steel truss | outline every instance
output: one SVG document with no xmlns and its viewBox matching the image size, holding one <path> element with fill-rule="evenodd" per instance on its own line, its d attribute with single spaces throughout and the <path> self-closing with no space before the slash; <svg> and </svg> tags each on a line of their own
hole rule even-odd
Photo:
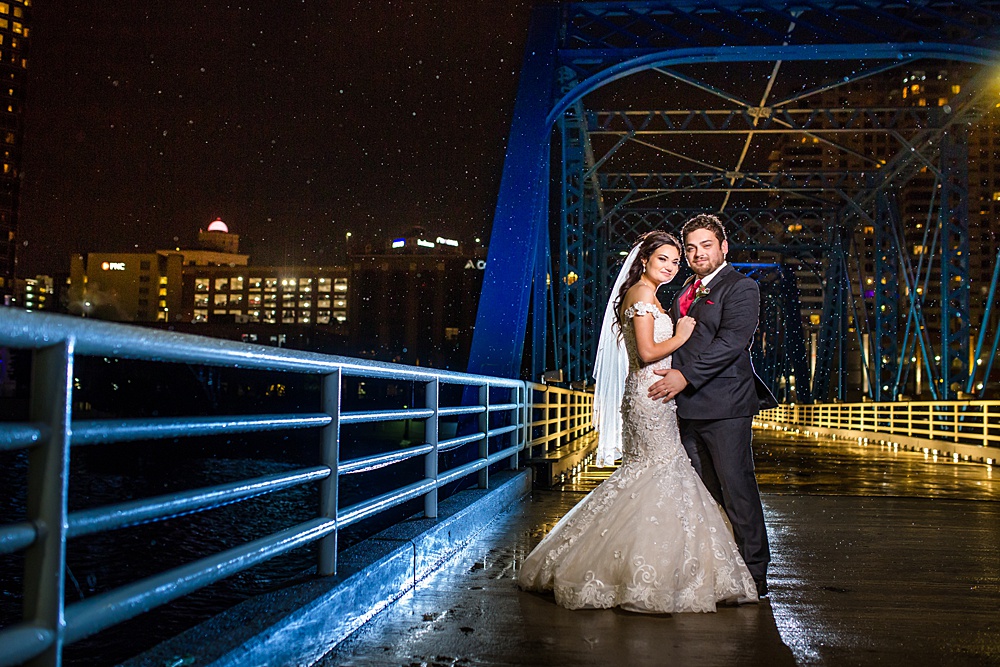
<svg viewBox="0 0 1000 667">
<path fill-rule="evenodd" d="M 968 179 L 959 127 L 974 123 L 992 108 L 986 65 L 1000 61 L 1000 2 L 961 0 L 815 0 L 807 3 L 776 0 L 675 0 L 671 2 L 577 2 L 534 9 L 494 224 L 470 363 L 472 372 L 515 375 L 520 368 L 529 307 L 534 307 L 533 346 L 530 376 L 558 367 L 570 381 L 587 379 L 601 313 L 618 258 L 639 234 L 656 227 L 675 231 L 694 213 L 714 211 L 727 223 L 733 257 L 784 268 L 771 273 L 757 271 L 765 296 L 760 340 L 785 335 L 785 344 L 767 348 L 789 358 L 763 358 L 776 390 L 794 374 L 797 400 L 844 396 L 852 390 L 851 354 L 859 353 L 871 398 L 889 400 L 904 387 L 916 347 L 933 390 L 948 398 L 969 382 Z M 941 241 L 931 245 L 940 256 L 915 269 L 907 259 L 895 193 L 919 173 L 934 173 L 942 189 L 934 203 Z M 850 90 L 893 74 L 944 67 L 946 63 L 956 87 L 944 103 L 853 103 Z M 623 87 L 641 75 L 678 86 L 680 103 L 628 109 L 601 100 L 607 89 L 641 94 L 644 86 Z M 797 343 L 789 338 L 791 312 L 811 313 L 812 306 L 790 304 L 796 282 L 819 285 L 822 305 L 814 308 L 819 324 L 807 340 L 800 316 Z M 943 330 L 939 356 L 928 339 L 923 305 L 931 264 L 939 269 Z M 799 167 L 770 164 L 759 144 L 767 142 L 787 152 L 793 140 L 814 151 Z M 558 155 L 562 166 L 552 172 L 560 192 L 558 216 L 550 213 L 549 155 Z M 858 136 L 877 137 L 892 148 L 882 158 L 860 146 Z M 729 75 L 730 65 L 760 74 L 757 90 Z M 740 142 L 733 155 L 697 149 L 718 141 Z M 871 227 L 874 247 L 860 247 L 856 237 Z M 803 81 L 781 87 L 786 69 Z M 550 310 L 551 338 L 538 330 Z M 875 256 L 874 269 L 865 268 L 864 252 Z M 549 267 L 548 241 L 559 246 Z M 791 69 L 810 60 L 825 66 Z M 819 155 L 842 156 L 820 164 Z M 871 297 L 863 285 L 874 279 Z"/>
</svg>

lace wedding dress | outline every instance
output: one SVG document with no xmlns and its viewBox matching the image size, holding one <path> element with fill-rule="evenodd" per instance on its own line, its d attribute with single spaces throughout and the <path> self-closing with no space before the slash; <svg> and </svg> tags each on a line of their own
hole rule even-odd
<svg viewBox="0 0 1000 667">
<path fill-rule="evenodd" d="M 564 516 L 523 562 L 517 583 L 525 590 L 554 591 L 557 603 L 570 609 L 620 607 L 634 612 L 715 612 L 717 602 L 748 602 L 757 600 L 755 584 L 738 552 L 727 517 L 698 477 L 680 441 L 674 404 L 649 400 L 646 389 L 659 378 L 652 370 L 670 367 L 670 358 L 644 366 L 637 354 L 633 318 L 643 316 L 654 317 L 654 340 L 659 343 L 673 335 L 671 318 L 654 305 L 639 302 L 625 312 L 623 333 L 630 364 L 622 406 L 623 428 L 623 463 L 609 478 Z"/>
</svg>

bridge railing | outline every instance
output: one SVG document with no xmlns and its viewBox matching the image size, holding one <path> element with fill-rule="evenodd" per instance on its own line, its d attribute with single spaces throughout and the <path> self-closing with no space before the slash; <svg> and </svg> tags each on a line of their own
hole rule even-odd
<svg viewBox="0 0 1000 667">
<path fill-rule="evenodd" d="M 436 517 L 439 488 L 475 474 L 480 487 L 488 487 L 490 466 L 501 463 L 516 469 L 521 450 L 565 440 L 589 425 L 584 398 L 570 391 L 507 379 L 443 371 L 246 344 L 70 317 L 4 308 L 0 310 L 0 348 L 30 350 L 31 375 L 26 420 L 0 422 L 0 453 L 27 449 L 26 512 L 23 520 L 0 526 L 0 556 L 24 551 L 23 621 L 0 630 L 0 665 L 14 665 L 30 660 L 39 665 L 60 665 L 64 646 L 305 544 L 318 542 L 318 574 L 331 575 L 337 571 L 337 532 L 355 523 L 422 497 L 426 517 Z M 318 460 L 297 470 L 83 510 L 69 511 L 71 452 L 78 447 L 151 440 L 287 431 L 294 429 L 315 429 L 320 443 Z M 64 602 L 67 539 L 181 517 L 312 482 L 318 486 L 318 516 L 263 537 L 71 604 Z M 240 369 L 316 377 L 318 412 L 84 420 L 74 418 L 74 364 L 82 357 L 139 360 L 143 362 Z M 341 426 L 399 421 L 423 424 L 423 443 L 388 448 L 371 455 L 346 460 L 340 457 Z M 423 394 L 416 407 L 385 410 L 343 410 L 342 393 L 346 377 L 406 382 Z M 423 474 L 373 498 L 348 506 L 341 506 L 337 481 L 346 476 L 413 459 L 423 459 Z M 441 470 L 444 452 L 455 452 L 449 460 L 467 461 Z M 466 429 L 454 428 L 456 420 L 465 420 Z M 529 437 L 532 429 L 543 429 L 545 434 Z M 467 396 L 446 402 L 444 388 L 449 396 Z M 448 433 L 441 429 L 442 418 L 448 421 Z"/>
<path fill-rule="evenodd" d="M 900 401 L 801 405 L 797 404 L 782 405 L 760 413 L 757 418 L 758 423 L 790 426 L 834 432 L 876 434 L 904 439 L 912 443 L 925 443 L 929 446 L 952 454 L 957 458 L 995 460 L 992 454 L 1000 445 L 1000 401 Z"/>
<path fill-rule="evenodd" d="M 528 403 L 531 410 L 527 457 L 531 458 L 543 456 L 580 438 L 593 430 L 593 393 L 573 390 L 546 384 L 527 383 L 529 395 Z"/>
</svg>

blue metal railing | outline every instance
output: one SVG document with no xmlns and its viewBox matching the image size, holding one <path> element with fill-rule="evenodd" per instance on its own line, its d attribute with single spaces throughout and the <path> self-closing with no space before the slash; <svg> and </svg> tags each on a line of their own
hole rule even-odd
<svg viewBox="0 0 1000 667">
<path fill-rule="evenodd" d="M 60 665 L 64 646 L 300 546 L 318 541 L 318 574 L 331 576 L 336 571 L 338 530 L 422 496 L 426 517 L 437 517 L 438 491 L 443 485 L 476 473 L 480 487 L 488 487 L 490 465 L 506 461 L 516 469 L 521 450 L 544 449 L 590 430 L 590 398 L 587 394 L 500 378 L 472 375 L 246 344 L 70 317 L 0 308 L 0 347 L 31 350 L 31 373 L 27 422 L 0 422 L 0 451 L 28 449 L 27 514 L 23 521 L 0 526 L 0 556 L 25 550 L 23 622 L 0 630 L 0 667 L 29 661 L 39 665 Z M 74 447 L 131 441 L 290 430 L 318 429 L 321 455 L 314 465 L 270 475 L 78 511 L 68 511 L 70 454 Z M 73 420 L 74 363 L 82 356 L 234 368 L 319 376 L 319 413 L 84 420 Z M 66 541 L 81 536 L 186 515 L 309 483 L 318 485 L 319 511 L 316 517 L 257 539 L 71 604 L 65 604 Z M 347 460 L 340 460 L 341 425 L 404 420 L 424 422 L 424 442 Z M 408 382 L 423 387 L 423 406 L 389 410 L 345 411 L 340 402 L 346 377 Z M 339 503 L 338 478 L 422 457 L 425 474 L 375 497 L 344 507 Z M 479 392 L 476 405 L 441 405 L 441 388 L 447 384 Z M 440 418 L 469 417 L 476 425 L 474 432 L 440 439 Z M 471 447 L 470 460 L 440 471 L 439 453 Z M 533 438 L 532 424 L 543 424 L 542 432 Z"/>
</svg>

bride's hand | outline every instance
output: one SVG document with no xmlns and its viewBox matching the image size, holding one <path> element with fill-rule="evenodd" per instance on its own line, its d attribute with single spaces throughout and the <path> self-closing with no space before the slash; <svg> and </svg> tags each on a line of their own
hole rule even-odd
<svg viewBox="0 0 1000 667">
<path fill-rule="evenodd" d="M 688 315 L 679 319 L 675 328 L 675 335 L 684 339 L 687 340 L 692 334 L 696 324 L 696 320 Z"/>
</svg>

